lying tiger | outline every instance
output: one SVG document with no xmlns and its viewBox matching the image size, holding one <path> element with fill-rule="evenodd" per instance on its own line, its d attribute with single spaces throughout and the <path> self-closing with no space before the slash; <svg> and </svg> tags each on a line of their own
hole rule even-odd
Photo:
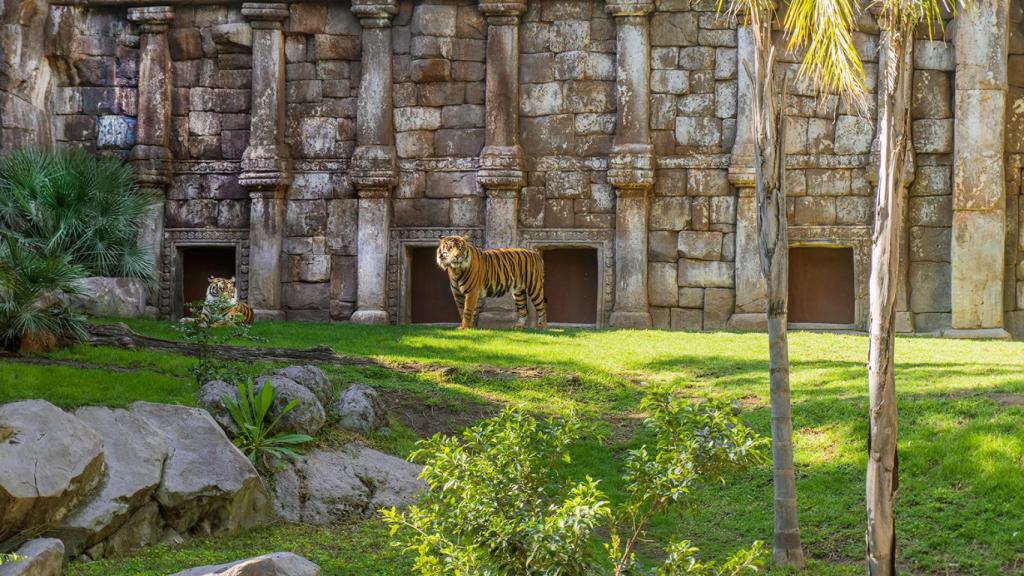
<svg viewBox="0 0 1024 576">
<path fill-rule="evenodd" d="M 441 236 L 436 254 L 436 261 L 439 267 L 448 273 L 452 293 L 461 318 L 460 330 L 473 327 L 477 310 L 478 299 L 482 297 L 500 297 L 512 290 L 516 306 L 517 314 L 516 328 L 525 327 L 528 319 L 527 296 L 531 300 L 536 311 L 537 327 L 547 328 L 546 303 L 543 284 L 543 261 L 539 251 L 520 248 L 505 248 L 489 250 L 482 250 L 472 245 L 467 238 L 459 236 Z"/>
<path fill-rule="evenodd" d="M 248 304 L 238 301 L 234 276 L 230 279 L 210 276 L 204 304 L 200 313 L 200 318 L 206 323 L 214 327 L 219 326 L 242 324 L 251 325 L 254 321 L 254 311 Z M 213 303 L 219 300 L 231 306 L 219 313 Z M 183 318 L 182 321 L 196 321 L 196 318 Z M 213 314 L 219 314 L 219 318 L 213 318 Z"/>
</svg>

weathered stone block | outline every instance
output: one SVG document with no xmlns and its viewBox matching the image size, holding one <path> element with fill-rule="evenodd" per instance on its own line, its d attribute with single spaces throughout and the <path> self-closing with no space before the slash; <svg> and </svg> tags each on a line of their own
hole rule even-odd
<svg viewBox="0 0 1024 576">
<path fill-rule="evenodd" d="M 589 195 L 590 191 L 590 181 L 588 175 L 582 172 L 568 171 L 557 171 L 553 172 L 548 172 L 546 178 L 546 194 L 548 198 L 581 198 Z"/>
<path fill-rule="evenodd" d="M 720 260 L 722 249 L 722 233 L 711 231 L 707 232 L 695 231 L 688 231 L 684 230 L 679 232 L 678 237 L 678 250 L 680 255 L 686 258 L 700 260 Z"/>
<path fill-rule="evenodd" d="M 327 215 L 326 201 L 321 200 L 291 200 L 287 202 L 285 224 L 285 236 L 307 236 L 322 235 L 325 230 Z"/>
<path fill-rule="evenodd" d="M 937 120 L 931 119 L 921 119 L 913 121 L 912 126 L 914 150 L 919 153 L 925 153 L 938 154 L 953 152 L 953 139 L 954 121 L 950 119 Z"/>
<path fill-rule="evenodd" d="M 651 17 L 651 46 L 679 46 L 696 45 L 699 41 L 698 18 L 696 14 L 688 12 L 656 12 Z"/>
<path fill-rule="evenodd" d="M 422 82 L 443 82 L 451 80 L 451 65 L 450 61 L 446 59 L 433 58 L 431 59 L 419 59 L 412 61 L 411 65 L 410 76 L 413 81 Z"/>
<path fill-rule="evenodd" d="M 732 191 L 728 179 L 728 174 L 727 170 L 691 169 L 687 171 L 687 186 L 688 194 L 694 196 L 726 196 L 730 195 Z"/>
<path fill-rule="evenodd" d="M 574 204 L 572 199 L 551 199 L 544 202 L 544 225 L 549 228 L 574 227 Z"/>
<path fill-rule="evenodd" d="M 675 263 L 650 262 L 648 266 L 648 301 L 651 306 L 664 306 L 668 307 L 677 305 L 678 291 L 676 267 Z"/>
<path fill-rule="evenodd" d="M 539 227 L 544 225 L 544 203 L 545 201 L 544 188 L 540 187 L 525 187 L 522 191 L 519 204 L 518 217 L 520 224 L 525 227 Z"/>
<path fill-rule="evenodd" d="M 478 105 L 465 104 L 461 105 L 456 105 L 446 106 L 442 109 L 441 116 L 441 126 L 445 128 L 472 128 L 484 126 L 484 115 L 485 107 Z"/>
<path fill-rule="evenodd" d="M 673 231 L 652 231 L 648 232 L 648 260 L 654 262 L 670 262 L 675 263 L 678 258 L 677 251 L 677 234 Z"/>
<path fill-rule="evenodd" d="M 209 174 L 202 177 L 200 193 L 200 197 L 221 200 L 246 200 L 249 198 L 248 191 L 238 183 L 238 177 L 234 174 Z"/>
<path fill-rule="evenodd" d="M 477 185 L 475 172 L 432 172 L 427 174 L 426 185 L 426 197 L 431 198 L 449 198 L 481 195 Z"/>
<path fill-rule="evenodd" d="M 310 158 L 330 158 L 339 156 L 336 139 L 338 131 L 338 122 L 336 118 L 324 117 L 307 117 L 300 120 L 296 151 L 301 157 Z"/>
<path fill-rule="evenodd" d="M 548 52 L 532 54 L 525 54 L 521 55 L 520 64 L 520 80 L 523 84 L 542 83 L 552 82 L 555 78 L 554 55 Z"/>
<path fill-rule="evenodd" d="M 326 230 L 327 246 L 333 254 L 357 254 L 358 206 L 358 199 L 339 199 L 327 201 L 328 215 Z"/>
<path fill-rule="evenodd" d="M 704 299 L 705 289 L 692 287 L 681 287 L 678 291 L 678 305 L 683 308 L 704 308 Z"/>
<path fill-rule="evenodd" d="M 520 123 L 523 146 L 530 153 L 536 155 L 562 155 L 567 154 L 574 148 L 574 117 L 570 114 L 559 114 L 534 118 L 522 118 Z"/>
<path fill-rule="evenodd" d="M 414 6 L 412 16 L 412 34 L 450 37 L 455 36 L 458 8 L 454 6 L 427 4 Z"/>
<path fill-rule="evenodd" d="M 950 264 L 945 262 L 911 262 L 909 273 L 909 284 L 911 288 L 910 299 L 911 310 L 915 312 L 949 312 L 951 308 L 951 300 L 950 281 L 951 275 Z"/>
<path fill-rule="evenodd" d="M 217 226 L 223 228 L 248 228 L 250 220 L 250 209 L 248 203 L 241 201 L 231 200 L 219 201 L 217 207 Z"/>
<path fill-rule="evenodd" d="M 563 84 L 556 82 L 550 82 L 541 84 L 525 84 L 521 85 L 520 112 L 523 116 L 538 116 L 556 114 L 562 111 L 565 105 L 565 101 L 563 93 Z"/>
<path fill-rule="evenodd" d="M 331 271 L 330 294 L 331 300 L 355 301 L 357 294 L 357 258 L 353 256 L 334 256 L 332 259 Z"/>
<path fill-rule="evenodd" d="M 572 20 L 560 20 L 552 23 L 549 44 L 550 49 L 554 52 L 580 51 L 586 48 L 590 38 L 589 33 L 590 31 L 588 22 Z"/>
<path fill-rule="evenodd" d="M 358 36 L 323 34 L 315 34 L 309 47 L 309 51 L 311 60 L 358 60 L 360 56 L 360 40 Z"/>
<path fill-rule="evenodd" d="M 850 194 L 851 186 L 851 170 L 819 169 L 810 169 L 805 171 L 806 185 L 806 194 L 812 196 L 842 196 Z"/>
<path fill-rule="evenodd" d="M 708 70 L 714 68 L 715 52 L 714 48 L 703 46 L 691 46 L 680 48 L 678 64 L 680 69 L 687 70 Z"/>
<path fill-rule="evenodd" d="M 575 118 L 575 126 L 577 134 L 614 134 L 616 122 L 616 114 L 605 114 L 587 113 L 585 114 L 577 114 Z"/>
<path fill-rule="evenodd" d="M 678 266 L 678 285 L 686 287 L 711 287 L 732 288 L 734 284 L 734 268 L 733 263 L 729 262 L 680 259 Z"/>
<path fill-rule="evenodd" d="M 423 199 L 396 199 L 392 201 L 393 206 L 394 224 L 398 226 L 449 226 L 449 200 L 443 199 L 421 198 Z"/>
<path fill-rule="evenodd" d="M 179 28 L 168 31 L 168 44 L 172 60 L 176 62 L 195 59 L 202 57 L 202 47 L 200 33 L 197 28 Z"/>
<path fill-rule="evenodd" d="M 437 108 L 427 107 L 408 107 L 406 108 L 399 108 L 394 110 L 394 122 L 396 131 L 415 130 L 435 130 L 441 127 L 441 110 Z"/>
<path fill-rule="evenodd" d="M 102 148 L 108 148 L 127 149 L 134 145 L 135 141 L 135 131 L 136 119 L 124 116 L 99 116 L 97 123 L 97 147 Z"/>
<path fill-rule="evenodd" d="M 714 76 L 716 80 L 725 80 L 737 78 L 737 62 L 736 49 L 732 48 L 716 48 Z"/>
<path fill-rule="evenodd" d="M 666 330 L 670 329 L 670 309 L 664 308 L 655 308 L 653 307 L 649 309 L 652 322 L 652 328 L 656 330 Z"/>
<path fill-rule="evenodd" d="M 461 104 L 465 102 L 465 85 L 461 83 L 451 82 L 432 82 L 419 85 L 419 96 L 418 103 L 422 106 L 428 106 L 435 107 Z"/>
<path fill-rule="evenodd" d="M 166 227 L 183 228 L 201 228 L 216 225 L 217 217 L 217 201 L 197 199 L 181 201 L 175 200 L 167 200 L 165 204 L 165 223 Z"/>
<path fill-rule="evenodd" d="M 294 310 L 329 310 L 330 283 L 325 282 L 317 283 L 289 282 L 283 284 L 283 301 L 285 307 Z"/>
<path fill-rule="evenodd" d="M 434 132 L 427 130 L 416 130 L 400 132 L 396 135 L 396 152 L 399 158 L 419 158 L 432 156 L 434 153 Z"/>
<path fill-rule="evenodd" d="M 947 227 L 951 225 L 952 219 L 952 201 L 950 196 L 925 196 L 923 197 L 910 197 L 909 202 L 909 221 L 912 226 L 922 226 Z"/>
<path fill-rule="evenodd" d="M 477 197 L 463 197 L 461 198 L 453 198 L 450 203 L 450 220 L 452 226 L 461 227 L 468 227 L 483 225 L 483 218 L 484 202 L 483 198 Z"/>
<path fill-rule="evenodd" d="M 685 116 L 676 118 L 675 135 L 677 144 L 681 146 L 689 146 L 710 147 L 718 145 L 721 137 L 721 120 L 716 118 L 698 117 L 690 117 Z"/>
<path fill-rule="evenodd" d="M 807 196 L 795 198 L 793 222 L 796 225 L 827 225 L 834 224 L 836 220 L 836 206 L 834 197 L 815 197 Z"/>
<path fill-rule="evenodd" d="M 725 329 L 730 318 L 734 311 L 735 299 L 735 291 L 730 288 L 707 288 L 704 292 L 704 303 L 703 330 L 718 330 Z"/>
<path fill-rule="evenodd" d="M 950 262 L 950 255 L 951 228 L 913 226 L 910 230 L 910 257 L 912 261 Z"/>
<path fill-rule="evenodd" d="M 442 157 L 477 157 L 484 145 L 484 128 L 462 128 L 460 129 L 442 129 L 434 132 L 434 154 Z"/>
<path fill-rule="evenodd" d="M 912 118 L 925 118 L 944 119 L 953 117 L 953 92 L 949 73 L 935 70 L 915 70 L 913 79 Z"/>
<path fill-rule="evenodd" d="M 951 181 L 951 166 L 918 166 L 916 171 L 915 178 L 910 188 L 910 196 L 927 196 L 950 195 L 952 190 Z"/>
<path fill-rule="evenodd" d="M 914 65 L 916 69 L 947 71 L 953 71 L 955 68 L 956 60 L 954 44 L 951 42 L 946 42 L 938 40 L 916 40 L 914 46 Z"/>
<path fill-rule="evenodd" d="M 834 147 L 835 154 L 866 154 L 870 152 L 874 134 L 874 127 L 872 121 L 859 116 L 840 115 L 836 123 Z"/>
<path fill-rule="evenodd" d="M 710 211 L 709 218 L 710 224 L 735 224 L 736 220 L 736 198 L 733 196 L 715 196 L 710 199 Z"/>
<path fill-rule="evenodd" d="M 874 202 L 872 198 L 868 197 L 838 197 L 836 200 L 836 224 L 843 225 L 867 225 L 871 223 L 873 214 Z"/>
<path fill-rule="evenodd" d="M 587 79 L 594 80 L 599 80 L 614 81 L 616 74 L 615 69 L 616 65 L 614 55 L 605 53 L 593 52 L 587 52 L 584 72 Z"/>
<path fill-rule="evenodd" d="M 676 231 L 684 229 L 689 221 L 690 209 L 690 199 L 685 197 L 657 197 L 650 200 L 649 226 L 651 230 L 672 230 Z"/>
<path fill-rule="evenodd" d="M 676 330 L 701 330 L 703 326 L 702 320 L 703 316 L 702 311 L 697 309 L 673 308 L 671 311 L 671 329 Z"/>
<path fill-rule="evenodd" d="M 309 255 L 295 256 L 291 257 L 290 265 L 294 267 L 294 277 L 290 272 L 289 276 L 301 282 L 328 282 L 330 279 L 331 257 L 327 255 L 323 255 L 307 254 Z"/>
</svg>

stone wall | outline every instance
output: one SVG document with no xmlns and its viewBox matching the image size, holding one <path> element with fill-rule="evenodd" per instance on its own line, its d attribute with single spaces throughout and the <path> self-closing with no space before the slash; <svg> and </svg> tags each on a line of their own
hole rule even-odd
<svg viewBox="0 0 1024 576">
<path fill-rule="evenodd" d="M 225 230 L 252 243 L 252 269 L 278 274 L 266 255 L 280 253 L 280 286 L 261 292 L 261 306 L 298 320 L 345 320 L 365 308 L 364 319 L 397 321 L 404 283 L 395 252 L 408 240 L 418 245 L 440 232 L 464 232 L 488 244 L 595 245 L 610 272 L 601 279 L 605 325 L 621 310 L 620 324 L 685 329 L 758 326 L 763 315 L 745 98 L 749 85 L 739 72 L 750 38 L 717 12 L 717 0 L 601 1 L 355 0 L 322 2 L 174 5 L 172 20 L 115 6 L 38 8 L 48 14 L 5 27 L 35 38 L 46 89 L 26 92 L 25 74 L 15 83 L 9 55 L 0 92 L 5 108 L 26 108 L 16 122 L 3 115 L 4 147 L 48 140 L 139 160 L 150 152 L 138 150 L 149 118 L 138 109 L 157 80 L 139 78 L 145 37 L 167 42 L 170 91 L 167 177 L 152 180 L 167 192 L 162 228 L 174 233 Z M 900 272 L 899 329 L 918 332 L 1001 328 L 984 309 L 993 296 L 964 275 L 980 274 L 967 266 L 983 241 L 955 236 L 979 218 L 1003 217 L 993 228 L 1006 270 L 980 272 L 1005 288 L 998 299 L 1012 329 L 1024 321 L 1024 231 L 1018 227 L 1024 142 L 1024 45 L 1021 0 L 1001 1 L 974 18 L 997 31 L 991 41 L 972 34 L 980 24 L 951 19 L 943 30 L 921 30 L 915 45 L 913 116 L 914 179 L 908 191 L 904 265 Z M 854 40 L 863 57 L 870 92 L 863 109 L 813 90 L 798 78 L 796 57 L 782 50 L 778 74 L 787 81 L 788 213 L 793 244 L 849 246 L 855 250 L 857 328 L 864 328 L 877 150 L 875 146 L 878 27 L 866 13 Z M 979 206 L 971 197 L 972 158 L 957 152 L 957 137 L 978 148 L 976 120 L 956 113 L 1007 85 L 1005 137 L 1005 201 Z M 977 72 L 973 54 L 999 53 L 1000 28 L 1008 46 L 1008 65 L 990 62 L 994 83 Z M 261 30 L 273 41 L 280 29 L 283 62 L 252 58 Z M 280 82 L 283 103 L 261 97 Z M 282 122 L 268 122 L 278 105 Z"/>
</svg>

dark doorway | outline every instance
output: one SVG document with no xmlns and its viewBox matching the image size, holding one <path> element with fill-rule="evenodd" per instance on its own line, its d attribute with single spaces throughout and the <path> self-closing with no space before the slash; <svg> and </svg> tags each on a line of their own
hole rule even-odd
<svg viewBox="0 0 1024 576">
<path fill-rule="evenodd" d="M 410 323 L 458 323 L 460 319 L 451 291 L 447 273 L 439 268 L 436 263 L 436 246 L 408 247 L 409 271 L 409 283 L 408 287 L 410 316 Z"/>
<path fill-rule="evenodd" d="M 597 250 L 593 248 L 550 248 L 542 251 L 544 263 L 545 285 L 545 295 L 547 299 L 548 321 L 554 323 L 579 324 L 597 324 L 598 280 L 598 265 Z"/>
<path fill-rule="evenodd" d="M 181 247 L 179 262 L 182 272 L 182 315 L 186 317 L 189 313 L 188 304 L 198 300 L 205 300 L 210 276 L 227 278 L 236 277 L 236 251 L 234 246 Z"/>
<path fill-rule="evenodd" d="M 789 253 L 789 321 L 796 323 L 853 324 L 855 312 L 854 275 L 854 260 L 852 248 L 812 247 L 791 247 Z"/>
</svg>

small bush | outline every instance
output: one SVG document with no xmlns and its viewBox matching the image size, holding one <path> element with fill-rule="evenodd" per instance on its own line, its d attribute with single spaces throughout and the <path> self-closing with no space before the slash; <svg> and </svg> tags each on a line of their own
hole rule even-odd
<svg viewBox="0 0 1024 576">
<path fill-rule="evenodd" d="M 201 386 L 209 381 L 216 380 L 232 381 L 231 375 L 224 370 L 222 363 L 213 356 L 212 349 L 214 345 L 222 344 L 233 338 L 243 338 L 254 339 L 249 334 L 249 326 L 240 322 L 236 322 L 227 317 L 227 311 L 234 306 L 227 297 L 219 296 L 208 301 L 196 301 L 189 303 L 190 317 L 184 318 L 176 324 L 176 329 L 185 341 L 197 345 L 197 364 L 190 369 L 197 386 Z"/>
<path fill-rule="evenodd" d="M 759 541 L 721 565 L 698 562 L 695 549 L 686 540 L 666 546 L 667 558 L 655 566 L 636 557 L 635 544 L 644 537 L 652 517 L 685 500 L 695 483 L 723 480 L 728 470 L 765 463 L 767 442 L 741 423 L 728 404 L 710 401 L 700 404 L 686 404 L 674 399 L 668 391 L 657 388 L 644 399 L 643 408 L 651 415 L 644 421 L 654 440 L 653 446 L 643 446 L 627 454 L 624 474 L 626 502 L 614 507 L 591 477 L 572 483 L 563 474 L 569 446 L 580 439 L 584 429 L 576 414 L 542 422 L 513 409 L 464 431 L 461 438 L 437 436 L 420 442 L 411 459 L 425 464 L 422 475 L 430 490 L 421 503 L 401 513 L 394 509 L 383 512 L 397 545 L 416 556 L 415 569 L 424 576 L 461 575 L 502 575 L 575 576 L 608 575 L 694 576 L 731 575 L 756 570 L 764 549 Z"/>
</svg>

